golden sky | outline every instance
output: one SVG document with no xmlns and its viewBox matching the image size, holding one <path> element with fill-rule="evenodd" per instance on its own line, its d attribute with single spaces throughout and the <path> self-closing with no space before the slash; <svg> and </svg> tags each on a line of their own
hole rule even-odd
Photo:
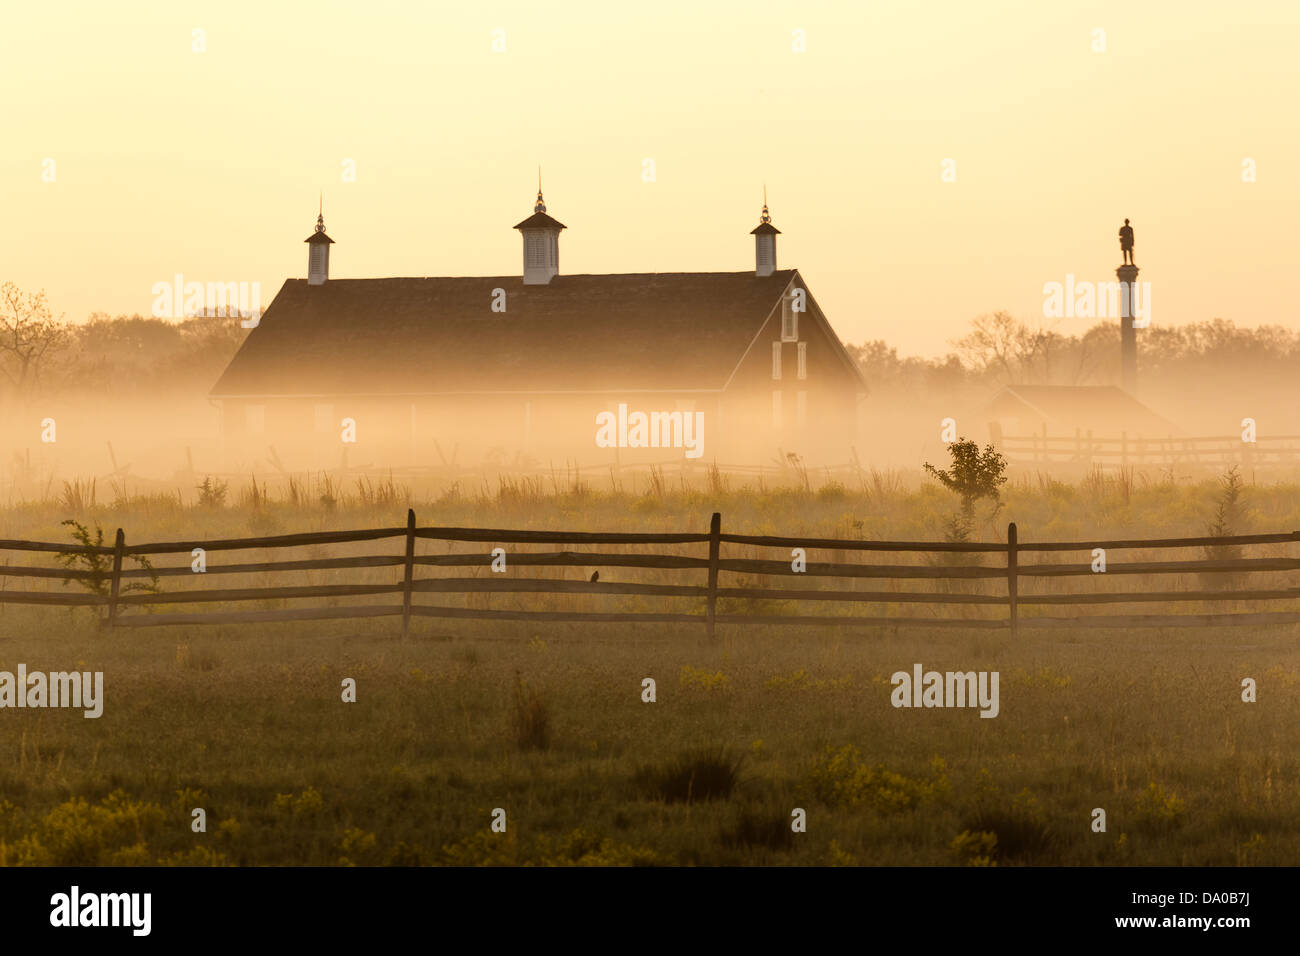
<svg viewBox="0 0 1300 956">
<path fill-rule="evenodd" d="M 941 354 L 978 313 L 1001 309 L 1042 321 L 1044 282 L 1113 279 L 1121 219 L 1133 219 L 1142 280 L 1151 282 L 1153 325 L 1219 318 L 1300 328 L 1300 289 L 1293 277 L 1300 244 L 1300 3 L 1281 2 L 990 2 L 482 3 L 136 1 L 6 4 L 0 16 L 0 100 L 5 104 L 0 169 L 0 279 L 47 292 L 55 309 L 80 322 L 91 310 L 149 313 L 157 281 L 261 282 L 264 304 L 285 278 L 306 276 L 306 244 L 322 188 L 335 277 L 516 274 L 521 242 L 511 225 L 530 214 L 539 163 L 550 213 L 570 227 L 560 238 L 561 273 L 749 270 L 764 182 L 779 237 L 779 266 L 798 267 L 844 340 L 886 339 L 905 353 Z M 1053 327 L 1072 334 L 1094 320 L 1063 317 Z M 955 161 L 956 182 L 942 181 L 943 160 Z M 1246 159 L 1255 161 L 1257 182 L 1242 182 Z M 493 52 L 495 29 L 504 30 L 505 52 Z M 355 163 L 355 182 L 343 181 L 344 161 Z"/>
</svg>

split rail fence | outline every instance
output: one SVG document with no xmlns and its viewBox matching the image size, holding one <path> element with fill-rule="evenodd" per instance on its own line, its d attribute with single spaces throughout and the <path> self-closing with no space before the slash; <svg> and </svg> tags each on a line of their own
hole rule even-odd
<svg viewBox="0 0 1300 956">
<path fill-rule="evenodd" d="M 1023 628 L 1224 626 L 1300 624 L 1300 532 L 1213 537 L 1065 542 L 1019 542 L 1016 524 L 1009 524 L 1005 543 L 955 543 L 831 539 L 722 533 L 720 515 L 714 513 L 708 533 L 606 533 L 419 527 L 411 510 L 405 527 L 130 545 L 119 528 L 112 548 L 0 539 L 0 557 L 10 552 L 71 555 L 88 569 L 0 563 L 0 604 L 95 607 L 110 628 L 400 616 L 403 637 L 413 617 L 491 620 L 693 624 L 713 638 L 717 624 L 1008 629 L 1013 637 Z M 163 590 L 134 589 L 142 579 L 328 571 L 392 568 L 393 579 L 383 582 Z M 493 609 L 486 606 L 491 592 L 542 595 L 634 595 L 640 607 L 655 599 L 667 602 L 666 610 Z M 213 555 L 244 550 L 358 545 L 397 539 L 404 545 L 388 553 L 224 563 Z M 1210 605 L 1211 613 L 1081 614 L 1085 606 L 1148 603 Z M 1196 549 L 1208 557 L 1172 560 L 1120 560 L 1114 551 Z M 527 568 L 606 570 L 607 580 L 569 580 L 519 574 Z M 266 601 L 261 610 L 204 610 L 198 613 L 156 613 L 156 606 L 174 604 L 225 605 Z M 608 580 L 610 569 L 632 569 L 643 578 L 698 573 L 703 584 Z M 590 546 L 656 547 L 690 545 L 703 554 L 599 551 Z M 848 560 L 850 554 L 919 555 L 916 563 L 862 563 Z M 1144 576 L 1193 575 L 1196 587 L 1157 589 Z M 148 569 L 124 563 L 182 554 L 193 563 Z M 463 595 L 465 607 L 417 603 L 416 595 Z M 472 576 L 417 576 L 416 569 L 470 568 Z M 60 582 L 61 589 L 12 589 L 14 580 Z M 1084 560 L 1048 563 L 1025 558 L 1073 551 Z M 829 605 L 841 613 L 789 614 L 791 606 Z M 509 546 L 587 546 L 584 550 L 509 551 Z M 421 541 L 445 543 L 449 553 L 416 554 Z M 489 571 L 496 548 L 505 550 L 505 574 Z M 778 581 L 799 577 L 800 586 L 754 586 L 752 580 Z M 1065 589 L 1057 581 L 1090 577 L 1090 588 Z M 455 543 L 486 544 L 488 549 L 451 554 Z M 899 589 L 900 582 L 935 582 L 932 590 Z M 1242 557 L 1242 548 L 1272 546 L 1269 555 Z M 384 604 L 339 604 L 340 599 L 366 597 Z M 830 588 L 804 586 L 809 579 L 832 579 Z M 1047 616 L 1042 610 L 1073 607 L 1068 616 Z M 1108 588 L 1126 577 L 1136 585 L 1124 591 Z M 317 606 L 285 607 L 289 600 L 314 600 Z M 827 561 L 809 560 L 807 552 L 829 552 Z M 852 612 L 863 604 L 877 608 L 870 616 Z M 903 606 L 919 606 L 925 614 L 900 614 Z M 1257 574 L 1285 574 L 1258 584 Z M 723 574 L 738 576 L 730 587 L 719 579 Z M 196 574 L 200 548 L 207 569 Z M 69 589 L 78 582 L 87 594 Z"/>
<path fill-rule="evenodd" d="M 1091 431 L 1076 430 L 1074 436 L 1049 436 L 1045 433 L 1006 437 L 995 430 L 994 443 L 1012 465 L 1093 464 L 1122 467 L 1152 465 L 1197 466 L 1221 466 L 1239 464 L 1246 468 L 1300 464 L 1300 435 L 1262 436 L 1251 442 L 1244 442 L 1240 436 L 1214 437 L 1177 437 L 1149 438 L 1122 433 L 1117 436 L 1094 436 Z"/>
</svg>

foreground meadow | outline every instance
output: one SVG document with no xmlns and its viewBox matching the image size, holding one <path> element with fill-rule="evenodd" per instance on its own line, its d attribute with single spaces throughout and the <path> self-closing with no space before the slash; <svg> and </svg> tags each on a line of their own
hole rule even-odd
<svg viewBox="0 0 1300 956">
<path fill-rule="evenodd" d="M 67 710 L 0 709 L 0 864 L 298 864 L 1283 865 L 1300 858 L 1300 767 L 1292 745 L 1300 726 L 1300 628 L 1260 628 L 1025 631 L 1016 643 L 1001 632 L 886 627 L 843 629 L 724 625 L 713 644 L 688 627 L 417 620 L 405 642 L 394 620 L 100 630 L 88 611 L 0 604 L 0 670 L 103 671 L 106 702 L 98 720 Z M 938 539 L 952 500 L 934 489 L 695 491 L 634 496 L 583 491 L 543 496 L 502 486 L 496 494 L 412 501 L 423 524 L 611 530 L 703 529 L 715 509 L 731 531 Z M 257 501 L 203 506 L 154 494 L 102 505 L 68 499 L 16 504 L 0 513 L 0 537 L 65 540 L 64 518 L 129 528 L 134 541 L 396 525 L 407 501 Z M 985 535 L 1012 519 L 1038 539 L 1202 534 L 1217 515 L 1218 484 L 1073 487 L 1044 481 L 1011 485 Z M 928 670 L 1000 672 L 1000 714 L 983 720 L 976 709 L 895 709 L 890 676 L 920 663 Z M 1232 516 L 1238 533 L 1300 527 L 1295 486 L 1248 486 Z M 1258 702 L 1242 702 L 1242 679 L 1256 681 Z M 192 830 L 193 809 L 206 810 L 206 832 Z M 806 811 L 806 831 L 791 829 L 794 809 Z M 496 809 L 505 810 L 505 833 L 490 828 Z M 355 680 L 356 702 L 343 701 L 344 680 Z M 1106 831 L 1093 830 L 1095 809 L 1106 810 Z M 646 678 L 655 681 L 655 702 L 644 701 Z"/>
</svg>

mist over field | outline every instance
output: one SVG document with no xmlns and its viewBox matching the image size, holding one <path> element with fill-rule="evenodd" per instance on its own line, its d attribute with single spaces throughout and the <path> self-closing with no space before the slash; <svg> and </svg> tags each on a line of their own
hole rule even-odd
<svg viewBox="0 0 1300 956">
<path fill-rule="evenodd" d="M 1112 384 L 1118 380 L 1118 325 L 1102 322 L 1081 337 L 1064 336 L 1002 312 L 979 316 L 945 359 L 907 358 L 883 340 L 847 346 L 870 388 L 856 406 L 856 429 L 819 434 L 816 420 L 781 446 L 752 438 L 745 426 L 704 417 L 699 456 L 691 459 L 678 447 L 615 451 L 597 446 L 594 411 L 615 405 L 556 405 L 549 417 L 512 430 L 500 428 L 499 398 L 467 396 L 421 415 L 416 426 L 404 409 L 366 404 L 367 382 L 357 381 L 357 398 L 330 399 L 328 418 L 313 429 L 279 424 L 270 410 L 261 435 L 233 438 L 224 431 L 222 406 L 208 394 L 248 333 L 236 315 L 175 321 L 95 314 L 82 324 L 58 323 L 53 343 L 24 366 L 21 355 L 1 347 L 0 486 L 10 502 L 56 494 L 64 481 L 98 478 L 147 490 L 176 489 L 187 500 L 203 475 L 250 476 L 276 484 L 290 473 L 409 470 L 427 480 L 447 482 L 508 473 L 548 473 L 579 465 L 591 476 L 626 466 L 643 473 L 649 465 L 739 466 L 741 472 L 764 467 L 778 484 L 792 453 L 819 478 L 818 467 L 850 465 L 898 471 L 906 482 L 920 479 L 920 462 L 944 457 L 941 422 L 952 417 L 962 437 L 990 442 L 991 402 L 1005 386 L 1079 386 Z M 1143 332 L 1139 399 L 1170 426 L 1144 437 L 1240 437 L 1243 418 L 1254 419 L 1260 436 L 1300 436 L 1300 394 L 1293 377 L 1300 364 L 1300 334 L 1273 326 L 1245 330 L 1221 319 Z M 1241 458 L 1237 453 L 1178 463 L 1178 478 L 1211 477 Z M 1298 477 L 1295 456 L 1257 473 L 1260 481 Z M 338 423 L 349 412 L 361 422 L 354 443 L 344 445 Z M 1078 478 L 1093 464 L 1058 462 L 1054 470 Z M 1050 428 L 1052 437 L 1071 438 L 1075 427 Z M 56 422 L 55 441 L 45 441 L 47 418 Z M 1083 401 L 1076 414 L 1085 421 L 1091 414 Z M 1119 438 L 1116 427 L 1095 437 Z"/>
</svg>

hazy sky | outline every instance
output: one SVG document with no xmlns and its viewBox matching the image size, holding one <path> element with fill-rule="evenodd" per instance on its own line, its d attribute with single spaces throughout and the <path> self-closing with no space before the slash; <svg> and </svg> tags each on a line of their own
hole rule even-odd
<svg viewBox="0 0 1300 956">
<path fill-rule="evenodd" d="M 1115 234 L 1124 216 L 1134 221 L 1141 278 L 1152 283 L 1152 322 L 1171 325 L 1217 317 L 1300 328 L 1300 290 L 1294 278 L 1300 245 L 1300 3 L 1282 2 L 991 2 L 483 3 L 137 1 L 6 4 L 0 16 L 0 278 L 47 292 L 55 309 L 80 322 L 91 310 L 149 313 L 153 284 L 181 272 L 188 281 L 260 281 L 266 303 L 285 277 L 302 277 L 321 188 L 335 277 L 516 274 L 521 268 L 520 237 L 510 226 L 530 214 L 539 163 L 550 213 L 570 226 L 560 239 L 560 272 L 727 271 L 753 268 L 753 237 L 766 181 L 782 267 L 799 267 L 844 340 L 887 339 L 905 353 L 941 354 L 976 314 L 999 309 L 1041 321 L 1046 281 L 1110 279 L 1121 258 Z M 1063 317 L 1055 328 L 1077 333 L 1095 320 Z M 1255 161 L 1257 182 L 1242 182 L 1244 159 Z M 943 160 L 955 161 L 956 182 L 942 181 Z M 504 29 L 505 52 L 492 51 L 495 29 Z M 355 162 L 355 182 L 343 182 L 344 160 Z M 645 159 L 654 160 L 655 182 L 643 179 Z M 792 49 L 801 29 L 807 52 Z"/>
</svg>

